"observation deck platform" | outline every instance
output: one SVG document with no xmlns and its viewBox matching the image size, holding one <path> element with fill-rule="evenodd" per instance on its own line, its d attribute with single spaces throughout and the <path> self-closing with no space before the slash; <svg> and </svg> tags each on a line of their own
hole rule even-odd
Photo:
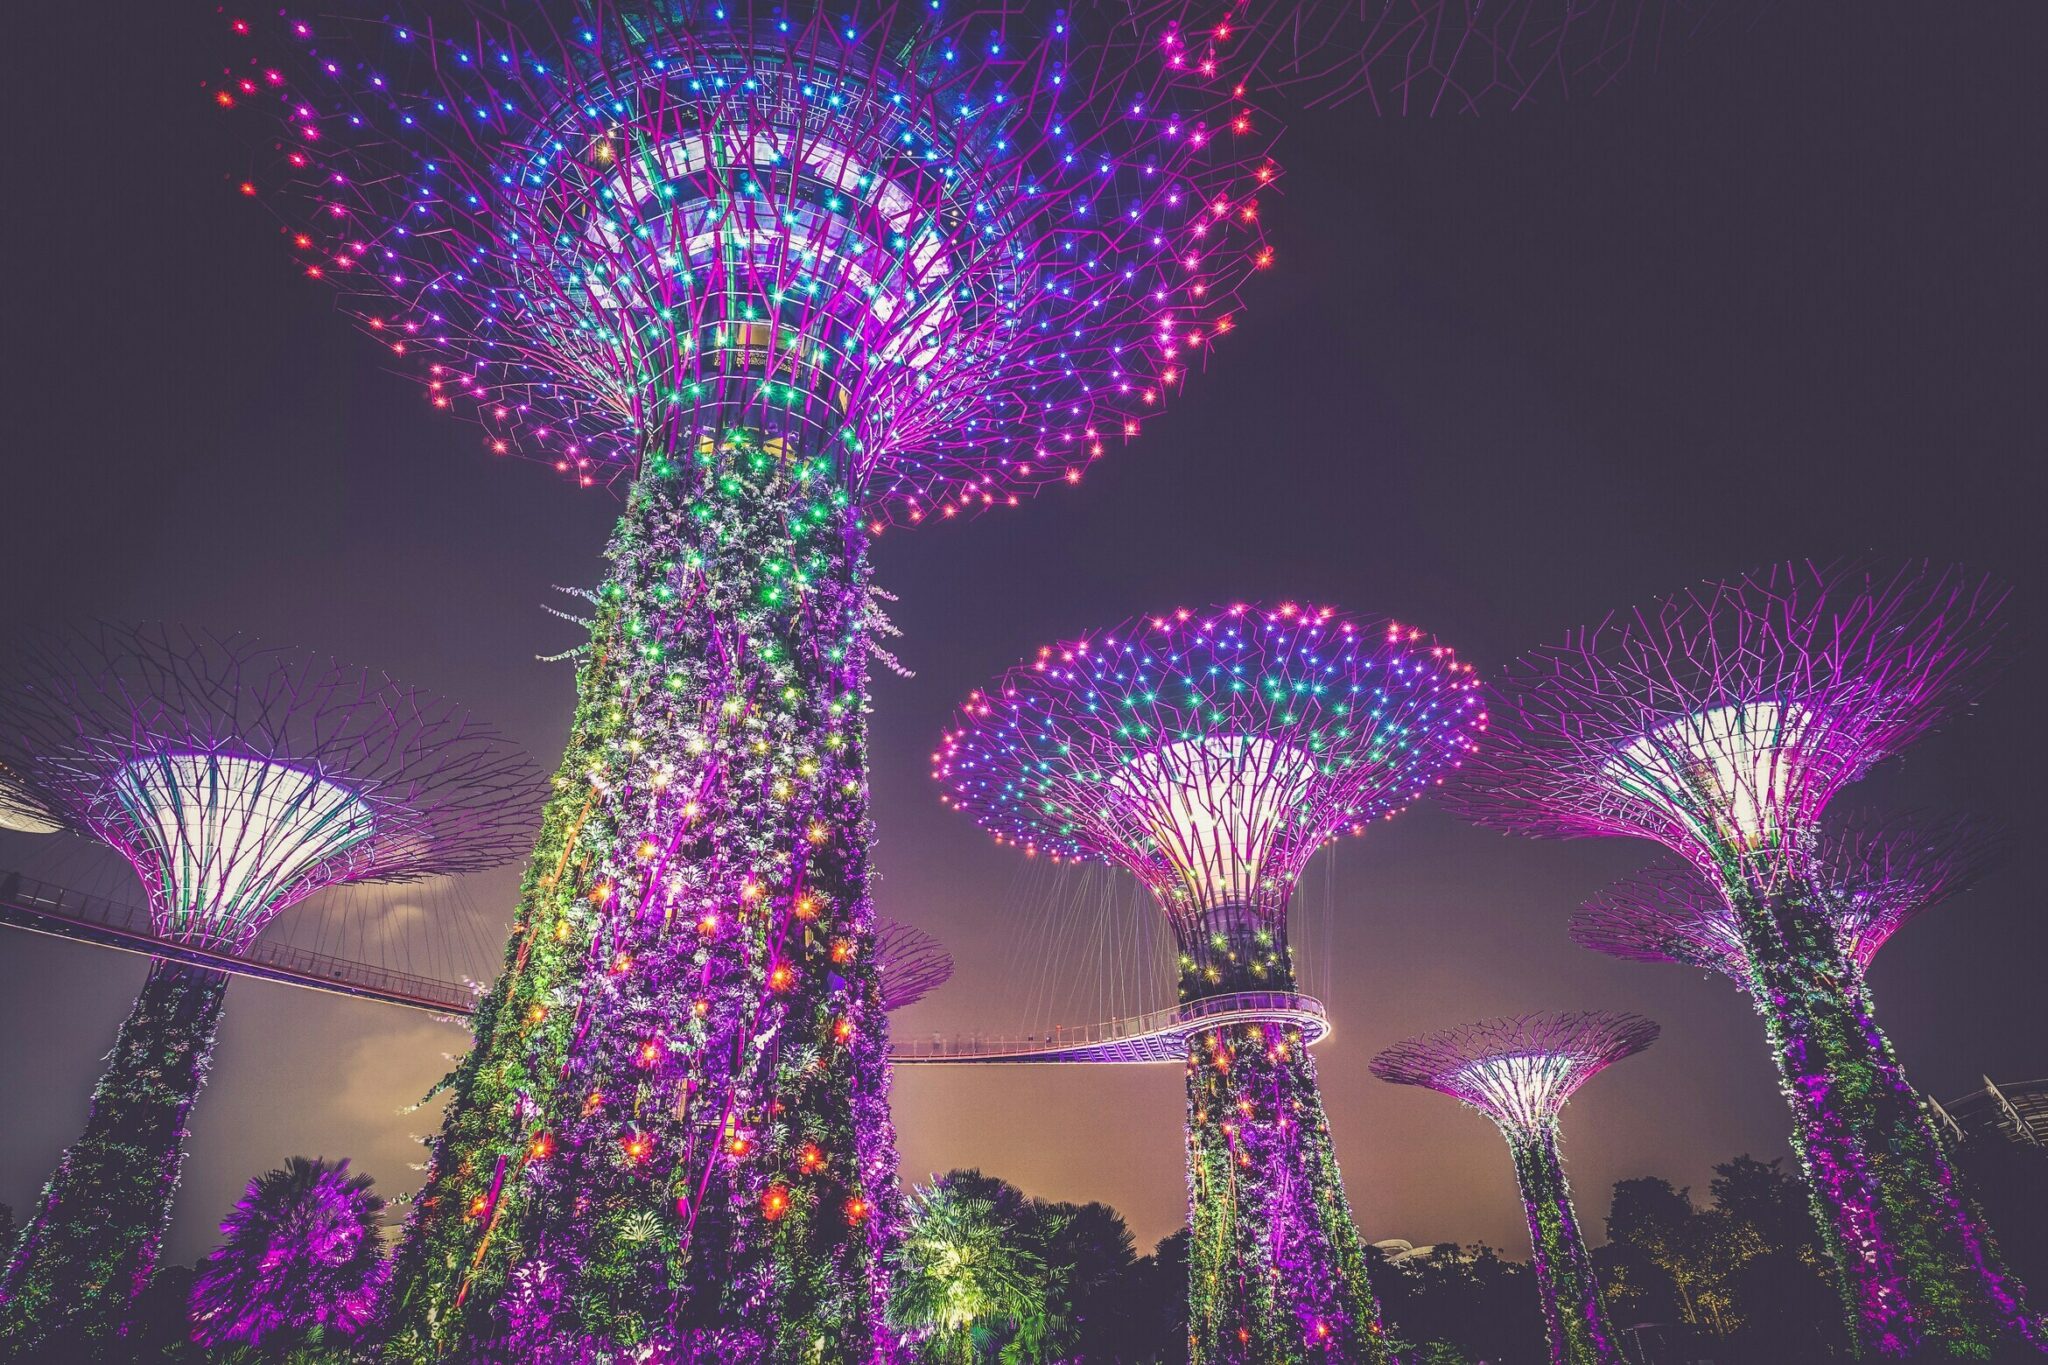
<svg viewBox="0 0 2048 1365">
<path fill-rule="evenodd" d="M 164 958 L 262 980 L 460 1018 L 470 1014 L 476 999 L 468 985 L 261 940 L 239 955 L 196 947 L 157 937 L 147 908 L 86 894 L 7 871 L 0 871 L 0 925 L 146 956 Z M 1242 992 L 1211 997 L 1146 1014 L 1036 1036 L 939 1038 L 929 1042 L 893 1041 L 892 1062 L 909 1065 L 1011 1064 L 1182 1064 L 1191 1038 L 1209 1028 L 1257 1022 L 1299 1028 L 1310 1046 L 1323 1040 L 1331 1031 L 1322 1003 L 1294 992 Z"/>
</svg>

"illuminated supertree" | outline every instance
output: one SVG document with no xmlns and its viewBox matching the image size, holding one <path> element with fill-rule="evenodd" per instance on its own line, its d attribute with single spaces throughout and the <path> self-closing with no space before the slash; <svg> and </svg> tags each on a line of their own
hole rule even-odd
<svg viewBox="0 0 2048 1365">
<path fill-rule="evenodd" d="M 889 525 L 955 517 L 1072 481 L 1161 407 L 1236 318 L 1240 282 L 1267 259 L 1257 221 L 1272 126 L 1245 107 L 1230 60 L 1193 57 L 1171 22 L 1138 24 L 1121 5 L 1022 11 L 919 3 L 773 7 L 744 0 L 560 0 L 513 22 L 479 4 L 456 20 L 284 21 L 212 94 L 277 116 L 274 157 L 244 190 L 281 206 L 307 273 L 336 282 L 367 333 L 420 369 L 428 400 L 478 416 L 490 450 L 541 457 L 578 484 L 630 484 L 580 669 L 578 713 L 499 981 L 483 1003 L 397 1273 L 395 1348 L 403 1354 L 654 1346 L 860 1361 L 886 1349 L 887 1250 L 900 1221 L 869 883 L 865 735 L 868 660 L 886 626 L 869 579 L 867 541 Z"/>
<path fill-rule="evenodd" d="M 1286 88 L 1301 103 L 1316 105 L 1364 104 L 1376 113 L 1468 116 L 1599 95 L 1637 72 L 1661 68 L 1681 46 L 1705 34 L 1743 26 L 1769 8 L 1765 0 L 1499 0 L 1481 5 L 1468 0 L 1215 0 L 1198 26 L 1220 48 L 1247 44 L 1267 82 Z"/>
<path fill-rule="evenodd" d="M 1135 874 L 1155 896 L 1176 934 L 1186 1039 L 1190 1200 L 1190 1335 L 1198 1362 L 1384 1361 L 1387 1351 L 1297 1010 L 1285 914 L 1307 860 L 1336 835 L 1391 815 L 1433 787 L 1471 746 L 1483 720 L 1477 678 L 1452 652 L 1407 626 L 1292 605 L 1268 609 L 1239 606 L 1136 620 L 1089 638 L 1053 646 L 970 697 L 933 760 L 948 803 L 1029 853 L 1118 864 Z"/>
<path fill-rule="evenodd" d="M 2001 590 L 1960 569 L 1911 566 L 1887 577 L 1854 567 L 1788 565 L 1682 593 L 1653 607 L 1617 616 L 1525 657 L 1501 686 L 1492 739 L 1454 799 L 1478 820 L 1512 831 L 1559 836 L 1634 836 L 1655 840 L 1690 862 L 1727 903 L 1794 1120 L 1794 1139 L 1837 1272 L 1853 1338 L 1869 1353 L 1984 1352 L 2036 1328 L 1970 1200 L 1961 1192 L 1936 1128 L 1874 1020 L 1838 936 L 1827 875 L 1814 863 L 1822 812 L 1838 790 L 1919 735 L 1975 692 L 2000 633 Z"/>
<path fill-rule="evenodd" d="M 540 785 L 526 755 L 455 705 L 368 671 L 235 636 L 106 625 L 14 640 L 0 677 L 0 754 L 31 800 L 69 830 L 120 852 L 146 887 L 156 937 L 213 954 L 240 954 L 278 914 L 320 888 L 345 882 L 397 881 L 480 870 L 514 859 L 530 838 Z M 119 1033 L 81 1137 L 64 1152 L 0 1278 L 0 1354 L 54 1352 L 121 1332 L 153 1269 L 179 1174 L 188 1115 L 206 1077 L 228 978 L 224 971 L 160 956 Z"/>
<path fill-rule="evenodd" d="M 1927 821 L 1911 817 L 1867 818 L 1828 823 L 1815 849 L 1814 880 L 1841 950 L 1860 979 L 1887 941 L 1910 920 L 1968 889 L 1990 869 L 1999 854 L 1999 838 L 1994 828 L 1964 817 Z M 1622 880 L 1592 900 L 1572 919 L 1571 936 L 1584 947 L 1626 960 L 1681 963 L 1717 971 L 1746 987 L 1750 979 L 1741 933 L 1727 901 L 1688 864 L 1671 859 Z"/>
<path fill-rule="evenodd" d="M 1630 1013 L 1594 1012 L 1540 1014 L 1496 1019 L 1408 1040 L 1384 1051 L 1371 1063 L 1374 1074 L 1390 1083 L 1425 1086 L 1451 1096 L 1492 1118 L 1509 1144 L 1522 1194 L 1552 1360 L 1560 1365 L 1615 1365 L 1624 1360 L 1605 1315 L 1589 1252 L 1576 1219 L 1560 1155 L 1559 1116 L 1564 1105 L 1594 1074 L 1647 1048 L 1660 1034 L 1656 1023 Z"/>
<path fill-rule="evenodd" d="M 880 992 L 883 1009 L 891 1013 L 921 1000 L 949 980 L 954 972 L 954 960 L 950 952 L 933 936 L 923 930 L 899 921 L 883 918 L 877 924 L 876 953 L 881 981 Z"/>
</svg>

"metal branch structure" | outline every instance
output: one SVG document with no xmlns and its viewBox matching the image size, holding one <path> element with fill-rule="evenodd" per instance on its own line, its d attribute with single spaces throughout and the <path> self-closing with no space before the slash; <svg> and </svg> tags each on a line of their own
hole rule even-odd
<svg viewBox="0 0 2048 1365">
<path fill-rule="evenodd" d="M 675 0 L 525 4 L 517 20 L 461 3 L 376 6 L 377 19 L 231 21 L 243 46 L 211 93 L 224 108 L 256 111 L 267 143 L 245 192 L 278 208 L 305 273 L 333 283 L 363 331 L 418 374 L 427 402 L 478 419 L 487 450 L 542 459 L 578 486 L 627 486 L 581 669 L 578 712 L 499 980 L 485 1001 L 397 1267 L 391 1351 L 409 1358 L 640 1349 L 837 1362 L 888 1358 L 888 1258 L 901 1224 L 869 870 L 865 749 L 869 659 L 890 629 L 869 579 L 867 542 L 885 529 L 1012 505 L 1043 486 L 1071 484 L 1160 410 L 1238 321 L 1242 284 L 1270 259 L 1259 222 L 1276 124 L 1246 104 L 1240 62 L 1194 55 L 1171 16 L 1091 3 L 1064 9 L 891 2 L 848 7 Z"/>
<path fill-rule="evenodd" d="M 1591 1259 L 1573 1209 L 1559 1147 L 1559 1115 L 1570 1097 L 1600 1071 L 1647 1048 L 1659 1035 L 1659 1025 L 1636 1014 L 1574 1011 L 1499 1018 L 1408 1040 L 1380 1053 L 1372 1063 L 1373 1074 L 1390 1083 L 1423 1086 L 1451 1096 L 1492 1118 L 1509 1144 L 1523 1198 L 1552 1360 L 1560 1365 L 1616 1365 L 1624 1359 L 1603 1309 Z"/>
<path fill-rule="evenodd" d="M 71 833 L 109 845 L 130 863 L 147 892 L 155 937 L 217 957 L 244 953 L 273 917 L 323 886 L 359 881 L 396 881 L 480 870 L 515 859 L 531 838 L 541 785 L 527 755 L 453 703 L 320 656 L 175 627 L 100 625 L 14 640 L 0 674 L 0 759 L 29 803 Z M 29 1354 L 90 1350 L 121 1332 L 154 1267 L 182 1162 L 187 1118 L 206 1077 L 228 977 L 221 969 L 157 957 L 98 1084 L 84 1135 L 63 1154 L 0 1278 L 0 1349 Z"/>
<path fill-rule="evenodd" d="M 1997 862 L 2001 842 L 1995 827 L 1967 818 L 1869 817 L 1826 823 L 1813 857 L 1826 915 L 1847 962 L 1861 978 L 1884 945 L 1904 924 L 1973 886 Z M 1618 883 L 1589 902 L 1572 920 L 1571 935 L 1582 946 L 1626 960 L 1681 963 L 1721 972 L 1747 989 L 1750 979 L 1740 928 L 1726 900 L 1687 863 L 1664 861 Z"/>
<path fill-rule="evenodd" d="M 2003 589 L 1961 568 L 1915 565 L 1884 574 L 1856 564 L 1821 567 L 1795 563 L 1681 593 L 1651 607 L 1615 616 L 1523 658 L 1499 687 L 1491 744 L 1471 766 L 1452 802 L 1483 823 L 1517 832 L 1563 836 L 1634 836 L 1657 841 L 1690 863 L 1727 904 L 1794 1122 L 1794 1138 L 1833 1260 L 1853 1338 L 1866 1353 L 1898 1356 L 1928 1349 L 1984 1355 L 2040 1330 L 1956 1177 L 1937 1130 L 1874 1018 L 1838 935 L 1827 874 L 1815 863 L 1822 815 L 1833 795 L 1965 703 L 1985 681 L 2001 638 Z"/>
<path fill-rule="evenodd" d="M 881 978 L 881 997 L 884 1010 L 892 1012 L 918 1002 L 951 979 L 954 969 L 954 958 L 941 942 L 926 931 L 896 920 L 884 918 L 877 923 L 876 946 Z"/>
<path fill-rule="evenodd" d="M 1358 103 L 1381 115 L 1473 116 L 1596 96 L 1646 72 L 1658 71 L 1694 39 L 1752 22 L 1769 6 L 1761 0 L 1506 0 L 1482 5 L 1460 0 L 1225 0 L 1195 30 L 1229 52 L 1249 46 L 1265 79 L 1306 105 L 1339 106 Z"/>
<path fill-rule="evenodd" d="M 933 759 L 945 802 L 1028 854 L 1122 865 L 1150 888 L 1177 935 L 1182 1005 L 1295 990 L 1285 912 L 1308 859 L 1329 840 L 1390 816 L 1429 791 L 1472 749 L 1484 718 L 1473 669 L 1414 628 L 1319 607 L 1239 605 L 1135 620 L 1087 638 L 1052 646 L 968 698 Z M 1388 1354 L 1301 1026 L 1280 1012 L 1187 1033 L 1191 1338 L 1201 1362 L 1384 1361 Z"/>
</svg>

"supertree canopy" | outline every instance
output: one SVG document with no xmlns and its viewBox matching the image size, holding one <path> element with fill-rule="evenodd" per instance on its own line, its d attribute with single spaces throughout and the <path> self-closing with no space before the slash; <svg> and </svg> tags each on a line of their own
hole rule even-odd
<svg viewBox="0 0 2048 1365">
<path fill-rule="evenodd" d="M 1288 899 L 1311 855 L 1335 836 L 1389 816 L 1433 788 L 1472 746 L 1485 714 L 1473 669 L 1416 629 L 1321 608 L 1237 606 L 1137 619 L 1103 633 L 1050 647 L 968 699 L 933 760 L 946 800 L 1004 841 L 1056 858 L 1092 860 L 1127 867 L 1155 894 L 1179 941 L 1182 1001 L 1244 1003 L 1250 1019 L 1202 1029 L 1189 1037 L 1190 1331 L 1198 1361 L 1385 1360 L 1387 1351 L 1304 1038 L 1284 1011 L 1296 981 L 1285 928 Z"/>
<path fill-rule="evenodd" d="M 918 1002 L 951 979 L 955 962 L 951 954 L 934 936 L 923 930 L 899 921 L 883 918 L 877 922 L 876 947 L 881 983 L 881 1001 L 885 1011 L 892 1012 Z"/>
<path fill-rule="evenodd" d="M 38 810 L 125 856 L 146 888 L 158 938 L 229 955 L 246 949 L 276 914 L 323 886 L 352 881 L 393 881 L 480 870 L 513 858 L 529 837 L 539 786 L 526 755 L 457 706 L 372 672 L 251 641 L 165 627 L 100 626 L 15 640 L 0 678 L 0 756 Z M 43 1193 L 0 1278 L 0 1347 L 33 1354 L 119 1333 L 153 1269 L 181 1165 L 187 1117 L 206 1076 L 228 977 L 212 968 L 159 957 L 119 1034 L 82 1137 L 68 1149 Z"/>
<path fill-rule="evenodd" d="M 1908 921 L 1968 889 L 1993 865 L 2000 848 L 1994 827 L 1966 818 L 1863 817 L 1826 823 L 1813 857 L 1816 885 L 1841 950 L 1860 976 L 1882 948 Z M 1750 979 L 1741 933 L 1727 901 L 1688 864 L 1670 859 L 1622 880 L 1589 902 L 1572 921 L 1571 936 L 1583 946 L 1627 960 L 1682 963 L 1718 971 L 1746 986 Z"/>
<path fill-rule="evenodd" d="M 1959 1191 L 1948 1155 L 1847 964 L 1827 874 L 1816 863 L 1821 816 L 1834 793 L 1930 727 L 1980 685 L 2000 632 L 2001 589 L 1961 569 L 1911 566 L 1895 573 L 1793 564 L 1680 594 L 1653 607 L 1617 616 L 1524 658 L 1501 687 L 1493 738 L 1453 800 L 1477 819 L 1512 831 L 1570 836 L 1629 835 L 1653 839 L 1689 861 L 1726 902 L 1795 1121 L 1794 1136 L 1834 1261 L 1853 1335 L 1866 1352 L 1983 1354 L 2037 1330 L 1970 1201 Z"/>
<path fill-rule="evenodd" d="M 1167 17 L 1139 24 L 1119 5 L 1041 11 L 918 3 L 822 7 L 664 0 L 530 0 L 514 17 L 457 3 L 370 19 L 234 23 L 251 41 L 212 96 L 263 113 L 272 147 L 244 190 L 279 207 L 306 273 L 334 282 L 366 332 L 419 370 L 428 401 L 478 417 L 490 450 L 542 458 L 580 485 L 631 482 L 582 661 L 577 716 L 499 982 L 483 1003 L 397 1273 L 394 1350 L 411 1355 L 649 1346 L 861 1361 L 886 1348 L 887 1252 L 900 1223 L 867 855 L 867 664 L 886 625 L 868 576 L 867 541 L 885 528 L 1010 504 L 1046 483 L 1070 483 L 1162 406 L 1237 319 L 1240 283 L 1269 259 L 1258 222 L 1273 123 L 1247 107 L 1234 60 L 1196 55 Z"/>
<path fill-rule="evenodd" d="M 1623 1360 L 1602 1305 L 1592 1263 L 1573 1209 L 1559 1148 L 1559 1115 L 1566 1101 L 1595 1074 L 1649 1046 L 1660 1034 L 1657 1024 L 1633 1014 L 1595 1012 L 1538 1014 L 1496 1019 L 1405 1041 L 1380 1053 L 1372 1063 L 1373 1074 L 1390 1083 L 1424 1086 L 1448 1094 L 1492 1118 L 1510 1145 L 1527 1216 L 1533 1259 L 1553 1361 L 1573 1365 L 1609 1365 Z"/>
</svg>

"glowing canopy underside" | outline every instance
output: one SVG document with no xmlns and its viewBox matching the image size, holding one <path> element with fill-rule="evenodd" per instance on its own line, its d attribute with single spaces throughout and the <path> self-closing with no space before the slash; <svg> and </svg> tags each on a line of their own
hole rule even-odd
<svg viewBox="0 0 2048 1365">
<path fill-rule="evenodd" d="M 1094 860 L 1127 867 L 1178 917 L 1234 904 L 1278 917 L 1309 858 L 1330 838 L 1392 815 L 1433 788 L 1471 751 L 1488 720 L 1472 667 L 1414 628 L 1293 603 L 1267 608 L 1239 605 L 1134 620 L 1102 634 L 1053 646 L 970 697 L 932 759 L 942 798 L 1001 839 L 1058 859 Z"/>
<path fill-rule="evenodd" d="M 124 836 L 124 851 L 151 892 L 157 932 L 172 939 L 232 947 L 246 946 L 276 913 L 335 878 L 339 856 L 368 839 L 376 828 L 370 804 L 344 786 L 282 763 L 215 753 L 161 754 L 129 762 L 114 778 L 111 791 L 122 813 L 107 822 Z"/>
<path fill-rule="evenodd" d="M 1525 1131 L 1551 1123 L 1574 1092 L 1606 1067 L 1645 1049 L 1660 1035 L 1656 1023 L 1635 1014 L 1598 1011 L 1536 1014 L 1494 1019 L 1407 1040 L 1382 1052 L 1372 1063 L 1373 1074 L 1390 1083 L 1424 1086 L 1452 1096 L 1487 1114 L 1505 1129 Z"/>
<path fill-rule="evenodd" d="M 1629 744 L 1612 762 L 1612 777 L 1628 795 L 1662 806 L 1670 815 L 1692 829 L 1704 845 L 1747 853 L 1777 847 L 1787 827 L 1788 806 L 1795 815 L 1806 784 L 1807 746 L 1816 728 L 1812 714 L 1799 708 L 1766 701 L 1716 707 L 1672 720 Z"/>
<path fill-rule="evenodd" d="M 1159 849 L 1181 875 L 1195 908 L 1258 903 L 1261 879 L 1280 832 L 1307 814 L 1303 808 L 1317 769 L 1310 753 L 1257 736 L 1225 736 L 1185 741 L 1141 754 L 1110 779 Z"/>
</svg>

